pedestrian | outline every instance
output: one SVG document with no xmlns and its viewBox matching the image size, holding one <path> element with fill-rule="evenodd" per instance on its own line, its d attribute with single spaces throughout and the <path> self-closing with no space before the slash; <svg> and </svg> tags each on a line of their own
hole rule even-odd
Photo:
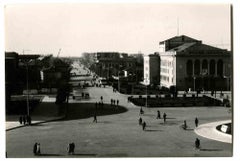
<svg viewBox="0 0 240 161">
<path fill-rule="evenodd" d="M 27 119 L 28 126 L 29 125 L 31 125 L 31 118 L 28 114 Z"/>
<path fill-rule="evenodd" d="M 22 121 L 22 116 L 20 116 L 19 119 L 19 123 L 22 124 L 23 120 Z"/>
<path fill-rule="evenodd" d="M 113 103 L 115 107 L 115 102 L 116 102 L 114 98 Z"/>
<path fill-rule="evenodd" d="M 157 114 L 157 119 L 161 119 L 160 111 L 158 109 Z"/>
<path fill-rule="evenodd" d="M 196 150 L 200 149 L 200 140 L 197 138 L 196 137 L 195 144 L 195 149 L 198 149 Z"/>
<path fill-rule="evenodd" d="M 94 117 L 93 123 L 94 122 L 98 123 L 97 122 L 97 116 L 95 112 Z"/>
<path fill-rule="evenodd" d="M 195 126 L 198 127 L 198 125 L 199 121 L 197 117 L 195 119 Z"/>
<path fill-rule="evenodd" d="M 26 118 L 27 117 L 23 116 L 23 123 L 25 126 L 26 122 Z"/>
<path fill-rule="evenodd" d="M 36 154 L 39 155 L 41 154 L 40 147 L 40 143 L 37 143 L 37 149 Z"/>
<path fill-rule="evenodd" d="M 139 121 L 139 125 L 142 125 L 142 118 L 140 116 Z"/>
<path fill-rule="evenodd" d="M 71 143 L 72 147 L 72 152 L 71 150 L 72 154 L 74 154 L 75 148 L 75 144 L 73 143 Z"/>
<path fill-rule="evenodd" d="M 117 100 L 117 107 L 119 104 L 119 100 Z"/>
<path fill-rule="evenodd" d="M 67 147 L 67 149 L 68 155 L 71 154 L 72 149 L 71 151 L 71 149 L 72 147 L 70 143 L 69 143 Z"/>
<path fill-rule="evenodd" d="M 37 143 L 35 143 L 33 147 L 33 151 L 34 155 L 37 155 Z"/>
<path fill-rule="evenodd" d="M 184 120 L 183 129 L 186 130 L 187 129 L 187 125 L 186 120 Z"/>
<path fill-rule="evenodd" d="M 113 103 L 113 102 L 112 98 L 111 101 L 111 107 Z"/>
<path fill-rule="evenodd" d="M 101 101 L 103 101 L 103 96 L 100 97 Z"/>
<path fill-rule="evenodd" d="M 163 114 L 164 124 L 166 121 L 166 117 L 167 117 L 166 113 Z"/>
<path fill-rule="evenodd" d="M 144 114 L 144 112 L 141 106 L 140 111 L 140 115 Z"/>
<path fill-rule="evenodd" d="M 146 122 L 143 122 L 142 127 L 144 131 L 146 127 Z"/>
</svg>

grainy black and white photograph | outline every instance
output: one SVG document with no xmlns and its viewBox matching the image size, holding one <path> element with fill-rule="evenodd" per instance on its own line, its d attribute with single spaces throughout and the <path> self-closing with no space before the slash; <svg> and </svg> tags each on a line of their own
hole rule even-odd
<svg viewBox="0 0 240 161">
<path fill-rule="evenodd" d="M 5 32 L 5 148 L 5 158 L 106 158 L 161 157 L 233 157 L 233 70 L 232 3 L 135 3 L 36 3 L 4 4 Z"/>
</svg>

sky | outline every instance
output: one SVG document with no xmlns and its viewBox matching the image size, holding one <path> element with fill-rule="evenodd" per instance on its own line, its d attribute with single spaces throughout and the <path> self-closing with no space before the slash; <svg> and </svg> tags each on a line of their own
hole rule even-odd
<svg viewBox="0 0 240 161">
<path fill-rule="evenodd" d="M 5 6 L 5 51 L 14 51 L 20 54 L 52 54 L 56 56 L 61 48 L 60 56 L 80 56 L 84 52 L 99 52 L 108 51 L 132 53 L 142 53 L 147 54 L 159 52 L 159 42 L 178 35 L 186 35 L 202 41 L 206 44 L 230 50 L 231 44 L 230 4 L 213 4 L 209 3 L 203 4 L 188 4 L 146 3 L 123 3 L 119 4 L 113 3 L 65 3 L 63 4 L 14 4 Z"/>
</svg>

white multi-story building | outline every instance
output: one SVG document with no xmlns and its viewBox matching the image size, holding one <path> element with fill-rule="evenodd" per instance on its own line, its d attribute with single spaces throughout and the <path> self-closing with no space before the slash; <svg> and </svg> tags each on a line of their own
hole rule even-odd
<svg viewBox="0 0 240 161">
<path fill-rule="evenodd" d="M 202 43 L 203 42 L 183 35 L 181 36 L 177 36 L 164 41 L 160 42 L 160 58 L 161 62 L 160 69 L 160 85 L 166 87 L 176 86 L 180 90 L 187 90 L 190 88 L 193 90 L 201 89 L 208 90 L 230 90 L 232 70 L 232 59 L 231 52 L 226 50 L 210 46 Z"/>
</svg>

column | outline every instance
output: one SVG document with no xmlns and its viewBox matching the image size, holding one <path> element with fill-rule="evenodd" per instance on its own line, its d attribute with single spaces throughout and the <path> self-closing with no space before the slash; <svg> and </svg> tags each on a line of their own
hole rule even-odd
<svg viewBox="0 0 240 161">
<path fill-rule="evenodd" d="M 208 60 L 207 63 L 207 75 L 210 75 L 210 65 Z"/>
<path fill-rule="evenodd" d="M 200 58 L 200 75 L 202 75 L 202 60 Z"/>
<path fill-rule="evenodd" d="M 193 66 L 193 78 L 195 74 L 194 67 L 195 69 L 195 61 L 192 60 Z"/>
<path fill-rule="evenodd" d="M 217 77 L 217 61 L 215 61 L 215 77 Z"/>
</svg>

